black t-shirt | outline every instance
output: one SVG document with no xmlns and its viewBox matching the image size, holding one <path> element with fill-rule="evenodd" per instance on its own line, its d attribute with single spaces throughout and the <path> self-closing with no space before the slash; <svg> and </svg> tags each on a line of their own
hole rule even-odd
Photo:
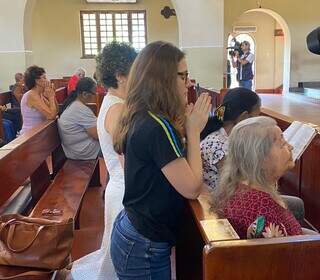
<svg viewBox="0 0 320 280">
<path fill-rule="evenodd" d="M 123 203 L 129 218 L 133 225 L 140 234 L 153 241 L 160 242 L 168 242 L 174 245 L 179 225 L 179 221 L 185 200 L 168 181 L 160 169 L 177 158 L 183 157 L 183 148 L 179 137 L 173 126 L 165 119 L 148 112 L 136 115 L 133 125 L 129 130 L 127 135 L 125 153 L 125 191 Z"/>
</svg>

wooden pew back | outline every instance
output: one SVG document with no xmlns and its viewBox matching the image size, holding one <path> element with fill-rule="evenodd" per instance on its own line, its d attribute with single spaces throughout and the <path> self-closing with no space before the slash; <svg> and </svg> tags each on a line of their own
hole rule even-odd
<svg viewBox="0 0 320 280">
<path fill-rule="evenodd" d="M 50 82 L 53 83 L 55 88 L 57 89 L 63 87 L 67 87 L 69 79 L 70 78 L 65 77 L 67 78 L 53 79 L 51 79 Z"/>
<path fill-rule="evenodd" d="M 182 215 L 181 232 L 177 241 L 176 250 L 176 264 L 177 280 L 186 280 L 201 279 L 205 280 L 226 279 L 241 280 L 254 279 L 320 279 L 320 268 L 316 265 L 320 260 L 320 235 L 304 235 L 288 237 L 267 239 L 239 240 L 232 239 L 221 241 L 211 241 L 208 233 L 201 225 L 202 220 L 216 219 L 217 215 L 209 211 L 210 204 L 208 202 L 210 194 L 203 194 L 196 200 L 188 201 L 184 214 Z"/>
<path fill-rule="evenodd" d="M 58 103 L 58 104 L 62 104 L 65 100 L 67 97 L 67 87 L 60 87 L 55 90 L 55 96 Z"/>
<path fill-rule="evenodd" d="M 24 182 L 30 176 L 33 198 L 33 202 L 35 203 L 46 189 L 50 182 L 50 176 L 46 160 L 60 145 L 60 141 L 58 133 L 56 121 L 46 121 L 22 135 L 0 149 L 0 176 L 1 180 L 0 195 L 0 207 L 4 205 L 7 201 Z"/>
<path fill-rule="evenodd" d="M 5 92 L 1 92 L 0 95 L 0 105 L 5 105 L 9 103 L 11 103 L 11 95 L 12 95 L 11 91 L 7 91 Z"/>
<path fill-rule="evenodd" d="M 320 279 L 320 270 L 318 266 L 320 259 L 320 235 L 311 235 L 309 236 L 297 236 L 281 238 L 229 241 L 212 242 L 204 247 L 203 262 L 203 269 L 204 279 L 224 279 L 243 280 L 258 279 L 262 280 L 277 279 Z"/>
<path fill-rule="evenodd" d="M 215 90 L 202 87 L 200 86 L 197 91 L 197 89 L 195 85 L 196 81 L 195 80 L 191 80 L 191 81 L 193 85 L 188 88 L 188 93 L 187 95 L 188 103 L 195 103 L 198 97 L 201 93 L 206 92 L 211 96 L 212 112 L 213 113 L 216 108 L 219 104 L 219 92 Z"/>
</svg>

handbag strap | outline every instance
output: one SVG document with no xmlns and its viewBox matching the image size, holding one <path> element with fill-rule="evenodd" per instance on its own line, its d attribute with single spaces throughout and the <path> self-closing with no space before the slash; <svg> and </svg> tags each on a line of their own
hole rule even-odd
<svg viewBox="0 0 320 280">
<path fill-rule="evenodd" d="M 54 272 L 53 270 L 49 271 L 30 271 L 14 275 L 10 276 L 0 276 L 0 280 L 3 280 L 14 279 L 18 277 L 29 276 L 39 276 L 48 275 Z"/>
<path fill-rule="evenodd" d="M 4 243 L 9 250 L 15 253 L 20 253 L 28 249 L 34 242 L 37 238 L 40 233 L 44 227 L 43 225 L 38 227 L 37 231 L 34 237 L 29 244 L 28 243 L 25 247 L 17 249 L 13 248 L 11 244 L 12 242 L 15 230 L 16 224 L 19 224 L 20 222 L 14 219 L 10 220 L 4 224 L 0 231 L 0 238 Z M 6 240 L 4 240 L 1 237 L 3 230 L 8 226 L 9 226 L 8 235 Z"/>
</svg>

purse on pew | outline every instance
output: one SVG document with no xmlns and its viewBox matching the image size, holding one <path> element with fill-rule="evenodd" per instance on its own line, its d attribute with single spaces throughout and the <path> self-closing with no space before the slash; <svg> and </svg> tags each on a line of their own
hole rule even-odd
<svg viewBox="0 0 320 280">
<path fill-rule="evenodd" d="M 74 223 L 72 218 L 64 221 L 56 221 L 40 218 L 33 218 L 15 214 L 10 214 L 0 216 L 0 264 L 4 265 L 28 267 L 51 270 L 47 272 L 37 271 L 30 271 L 13 277 L 28 275 L 35 275 L 52 273 L 53 271 L 65 268 L 71 261 L 71 252 L 73 237 Z M 0 279 L 12 279 L 12 277 L 4 277 Z"/>
</svg>

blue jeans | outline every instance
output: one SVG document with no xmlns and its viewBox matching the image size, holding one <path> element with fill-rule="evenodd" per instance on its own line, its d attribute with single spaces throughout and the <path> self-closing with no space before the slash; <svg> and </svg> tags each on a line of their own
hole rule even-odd
<svg viewBox="0 0 320 280">
<path fill-rule="evenodd" d="M 239 86 L 242 87 L 252 90 L 252 80 L 240 80 L 239 82 Z"/>
<path fill-rule="evenodd" d="M 153 242 L 137 232 L 131 223 L 124 209 L 122 210 L 115 220 L 111 237 L 111 244 L 110 251 L 113 264 L 119 280 L 129 280 L 133 279 L 138 280 L 171 280 L 171 264 L 170 260 L 171 250 L 171 244 L 164 242 Z"/>
</svg>

